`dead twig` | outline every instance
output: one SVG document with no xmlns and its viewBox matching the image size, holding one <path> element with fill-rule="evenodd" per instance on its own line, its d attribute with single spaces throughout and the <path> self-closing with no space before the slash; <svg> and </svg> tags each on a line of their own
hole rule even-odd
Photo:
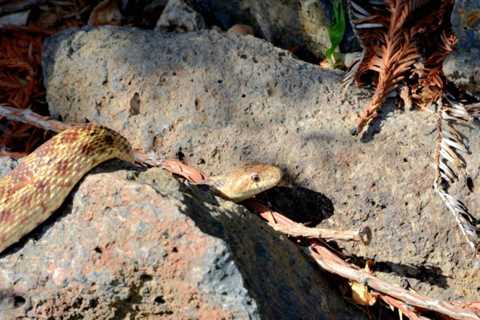
<svg viewBox="0 0 480 320">
<path fill-rule="evenodd" d="M 366 245 L 370 243 L 372 235 L 370 228 L 368 226 L 358 230 L 333 230 L 324 228 L 312 227 L 307 227 L 301 224 L 295 222 L 253 199 L 249 199 L 242 203 L 252 210 L 260 214 L 261 217 L 266 220 L 271 227 L 275 230 L 283 233 L 289 236 L 296 237 L 304 237 L 314 239 L 323 239 L 327 241 L 359 241 Z"/>
<path fill-rule="evenodd" d="M 20 109 L 5 105 L 6 104 L 0 104 L 0 115 L 10 120 L 16 121 L 29 124 L 36 127 L 46 130 L 50 130 L 55 132 L 59 132 L 69 128 L 73 125 L 66 124 L 48 117 L 42 116 L 36 113 L 29 109 Z"/>
<path fill-rule="evenodd" d="M 447 302 L 432 298 L 408 291 L 396 285 L 386 282 L 363 270 L 353 265 L 346 262 L 331 252 L 320 244 L 315 243 L 309 246 L 309 253 L 318 264 L 325 270 L 338 275 L 349 280 L 356 281 L 363 284 L 384 295 L 390 296 L 411 306 L 425 310 L 433 311 L 447 316 L 453 319 L 464 320 L 480 320 L 480 317 L 475 313 L 465 308 L 458 307 Z"/>
<path fill-rule="evenodd" d="M 161 163 L 162 168 L 172 173 L 183 177 L 191 182 L 198 184 L 205 183 L 208 179 L 207 175 L 201 171 L 197 169 L 187 165 L 178 160 L 171 159 L 169 160 L 165 160 Z"/>
</svg>

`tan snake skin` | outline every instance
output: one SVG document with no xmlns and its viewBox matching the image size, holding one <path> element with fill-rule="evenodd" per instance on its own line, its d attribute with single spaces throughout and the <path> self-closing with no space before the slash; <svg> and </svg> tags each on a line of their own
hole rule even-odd
<svg viewBox="0 0 480 320">
<path fill-rule="evenodd" d="M 114 131 L 102 126 L 89 124 L 85 125 L 79 125 L 61 132 L 45 143 L 28 156 L 22 159 L 19 165 L 9 174 L 0 179 L 0 252 L 19 240 L 48 218 L 54 211 L 60 207 L 64 200 L 76 184 L 86 173 L 99 164 L 110 159 L 117 158 L 131 162 L 135 161 L 130 144 L 124 137 Z"/>
</svg>

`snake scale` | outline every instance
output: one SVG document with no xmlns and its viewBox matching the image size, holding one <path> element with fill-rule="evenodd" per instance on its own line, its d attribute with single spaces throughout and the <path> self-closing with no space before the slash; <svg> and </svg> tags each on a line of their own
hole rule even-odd
<svg viewBox="0 0 480 320">
<path fill-rule="evenodd" d="M 33 153 L 22 159 L 17 167 L 7 175 L 0 179 L 0 253 L 18 241 L 51 216 L 53 212 L 61 206 L 67 196 L 82 177 L 93 168 L 103 162 L 115 158 L 134 163 L 135 155 L 128 140 L 118 133 L 108 128 L 92 124 L 75 125 L 61 132 L 37 148 Z M 210 178 L 204 183 L 211 186 L 214 191 L 225 198 L 236 202 L 249 198 L 278 184 L 281 179 L 281 170 L 275 166 L 263 164 L 258 164 L 238 168 L 227 174 Z"/>
</svg>

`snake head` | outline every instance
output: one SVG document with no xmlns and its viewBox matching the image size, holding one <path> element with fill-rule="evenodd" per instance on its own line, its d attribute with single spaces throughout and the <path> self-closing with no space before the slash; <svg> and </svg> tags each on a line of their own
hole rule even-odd
<svg viewBox="0 0 480 320">
<path fill-rule="evenodd" d="M 275 166 L 266 164 L 253 164 L 237 168 L 225 174 L 209 178 L 207 184 L 218 193 L 222 196 L 234 202 L 239 202 L 252 197 L 277 185 L 282 180 L 282 173 L 281 169 Z"/>
</svg>

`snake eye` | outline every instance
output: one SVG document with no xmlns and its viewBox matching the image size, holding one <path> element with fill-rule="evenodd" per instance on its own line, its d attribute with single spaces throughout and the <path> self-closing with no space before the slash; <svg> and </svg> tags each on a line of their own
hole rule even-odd
<svg viewBox="0 0 480 320">
<path fill-rule="evenodd" d="M 258 174 L 254 173 L 251 175 L 252 182 L 253 181 L 258 183 L 259 181 L 260 183 L 260 176 Z"/>
</svg>

